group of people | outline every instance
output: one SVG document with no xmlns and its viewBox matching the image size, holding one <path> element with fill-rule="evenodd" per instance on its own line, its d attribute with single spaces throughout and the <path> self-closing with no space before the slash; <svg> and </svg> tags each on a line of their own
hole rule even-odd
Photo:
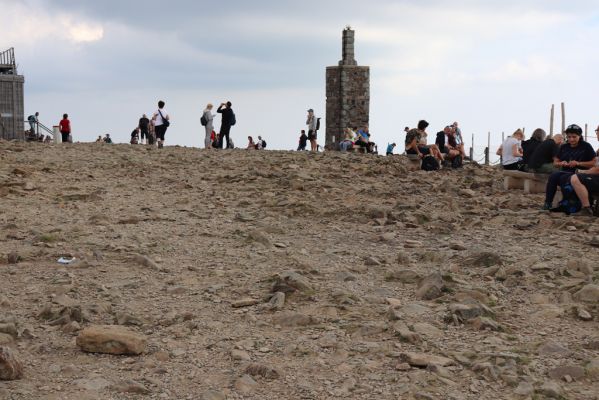
<svg viewBox="0 0 599 400">
<path fill-rule="evenodd" d="M 101 143 L 112 144 L 113 142 L 111 136 L 110 138 L 110 134 L 106 134 L 103 138 L 100 134 L 98 137 L 95 142 L 97 143 Z"/>
<path fill-rule="evenodd" d="M 153 114 L 150 120 L 145 113 L 139 120 L 137 125 L 132 132 L 130 142 L 132 144 L 139 144 L 158 145 L 159 149 L 163 147 L 167 130 L 170 125 L 170 116 L 165 108 L 165 102 L 161 100 L 158 103 L 158 108 Z"/>
<path fill-rule="evenodd" d="M 426 131 L 430 124 L 425 120 L 420 120 L 415 128 L 411 129 L 407 127 L 403 130 L 406 134 L 405 141 L 405 150 L 406 154 L 416 156 L 422 159 L 422 163 L 423 169 L 432 170 L 438 169 L 442 166 L 450 166 L 456 168 L 461 167 L 463 162 L 466 158 L 465 147 L 461 131 L 456 121 L 448 125 L 441 131 L 436 134 L 435 144 L 428 144 L 428 134 Z M 387 146 L 387 155 L 392 155 L 396 144 L 394 143 Z"/>
<path fill-rule="evenodd" d="M 361 129 L 357 129 L 345 128 L 343 137 L 339 144 L 339 150 L 343 152 L 352 150 L 353 149 L 358 149 L 364 152 L 372 154 L 377 154 L 378 150 L 377 145 L 371 139 L 371 135 L 367 126 Z"/>
<path fill-rule="evenodd" d="M 528 140 L 524 140 L 524 132 L 519 129 L 504 141 L 496 153 L 502 157 L 502 165 L 504 169 L 549 174 L 545 195 L 543 209 L 555 212 L 576 213 L 587 216 L 592 216 L 590 193 L 599 193 L 599 171 L 598 154 L 588 142 L 584 140 L 582 127 L 572 124 L 565 129 L 564 134 L 558 134 L 547 138 L 546 132 L 541 129 L 536 129 Z M 562 193 L 562 200 L 555 207 L 554 200 L 559 187 Z M 599 140 L 599 126 L 595 131 Z"/>
<path fill-rule="evenodd" d="M 234 148 L 233 142 L 230 136 L 231 129 L 236 123 L 236 115 L 232 108 L 232 103 L 228 101 L 220 104 L 216 112 L 221 115 L 221 125 L 219 133 L 217 135 L 214 129 L 214 117 L 217 115 L 212 113 L 214 105 L 209 102 L 204 110 L 200 121 L 201 125 L 205 127 L 205 133 L 204 144 L 206 149 L 213 148 L 222 149 L 226 142 L 226 148 Z"/>
</svg>

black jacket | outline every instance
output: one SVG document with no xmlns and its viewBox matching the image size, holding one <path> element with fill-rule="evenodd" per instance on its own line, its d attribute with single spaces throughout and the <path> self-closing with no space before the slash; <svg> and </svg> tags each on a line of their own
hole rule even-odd
<svg viewBox="0 0 599 400">
<path fill-rule="evenodd" d="M 225 106 L 221 105 L 217 110 L 217 114 L 218 113 L 222 114 L 222 117 L 221 126 L 226 126 L 230 127 L 231 125 L 232 120 L 233 116 L 233 110 L 230 108 L 223 108 L 227 106 Z"/>
</svg>

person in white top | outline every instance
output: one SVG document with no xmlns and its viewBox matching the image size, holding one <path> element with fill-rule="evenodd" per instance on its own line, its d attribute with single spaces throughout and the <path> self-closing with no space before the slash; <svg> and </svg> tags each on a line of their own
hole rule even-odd
<svg viewBox="0 0 599 400">
<path fill-rule="evenodd" d="M 212 114 L 213 104 L 208 103 L 205 110 L 203 111 L 203 115 L 204 121 L 202 122 L 206 122 L 205 127 L 205 149 L 212 149 L 211 136 L 212 132 L 214 129 L 213 118 L 214 120 L 214 115 Z"/>
<path fill-rule="evenodd" d="M 158 103 L 158 110 L 154 113 L 152 118 L 153 124 L 155 128 L 155 132 L 156 138 L 158 142 L 158 147 L 163 147 L 165 139 L 165 134 L 167 129 L 170 124 L 170 117 L 165 109 L 164 110 L 165 102 L 160 100 Z"/>
<path fill-rule="evenodd" d="M 502 156 L 502 165 L 504 170 L 522 170 L 523 166 L 523 151 L 521 146 L 521 142 L 524 138 L 523 130 L 519 129 L 504 141 L 497 153 L 498 155 Z"/>
</svg>

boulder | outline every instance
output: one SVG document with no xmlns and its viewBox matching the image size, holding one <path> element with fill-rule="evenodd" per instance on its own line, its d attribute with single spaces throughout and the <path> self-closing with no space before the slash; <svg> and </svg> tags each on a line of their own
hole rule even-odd
<svg viewBox="0 0 599 400">
<path fill-rule="evenodd" d="M 574 299 L 581 302 L 594 303 L 599 303 L 599 285 L 591 284 L 586 285 L 579 291 L 574 294 Z"/>
<path fill-rule="evenodd" d="M 445 285 L 441 273 L 435 272 L 420 281 L 415 295 L 418 299 L 427 300 L 432 300 L 442 296 Z"/>
<path fill-rule="evenodd" d="M 78 336 L 76 340 L 77 345 L 85 352 L 96 353 L 101 353 L 119 355 L 139 355 L 145 351 L 147 344 L 147 340 L 145 336 L 136 333 L 120 326 L 92 326 L 83 330 Z"/>
<path fill-rule="evenodd" d="M 286 271 L 276 276 L 274 284 L 272 290 L 273 293 L 279 292 L 288 293 L 292 293 L 297 291 L 302 292 L 311 291 L 312 289 L 309 280 L 302 275 L 293 271 Z"/>
<path fill-rule="evenodd" d="M 7 347 L 0 347 L 0 379 L 5 381 L 21 379 L 23 376 L 23 367 L 21 363 L 11 349 Z"/>
</svg>

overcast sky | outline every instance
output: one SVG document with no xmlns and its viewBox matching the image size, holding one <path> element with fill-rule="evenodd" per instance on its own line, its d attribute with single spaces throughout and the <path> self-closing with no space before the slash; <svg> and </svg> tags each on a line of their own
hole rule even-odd
<svg viewBox="0 0 599 400">
<path fill-rule="evenodd" d="M 529 133 L 538 126 L 548 130 L 550 104 L 566 103 L 567 123 L 589 124 L 590 135 L 599 122 L 599 51 L 599 11 L 597 0 L 563 1 L 553 0 L 453 1 L 349 0 L 320 1 L 230 0 L 226 2 L 134 0 L 0 0 L 0 49 L 15 47 L 20 71 L 26 77 L 26 116 L 39 110 L 41 122 L 53 126 L 66 111 L 71 117 L 75 140 L 90 141 L 100 134 L 109 133 L 118 141 L 126 142 L 142 113 L 153 113 L 157 100 L 164 99 L 173 122 L 167 134 L 167 144 L 201 146 L 203 133 L 199 120 L 205 104 L 232 100 L 238 123 L 231 132 L 237 146 L 245 146 L 247 136 L 262 134 L 272 149 L 296 148 L 299 131 L 304 128 L 306 110 L 313 107 L 319 117 L 325 114 L 325 66 L 336 65 L 341 57 L 341 32 L 348 23 L 356 30 L 356 58 L 359 64 L 371 66 L 371 131 L 382 152 L 388 141 L 403 142 L 403 126 L 414 126 L 419 119 L 428 119 L 432 134 L 457 119 L 470 143 L 470 134 L 476 134 L 476 147 L 484 147 L 488 130 L 492 133 L 493 143 L 499 143 L 502 131 L 509 133 L 522 126 Z"/>
</svg>

